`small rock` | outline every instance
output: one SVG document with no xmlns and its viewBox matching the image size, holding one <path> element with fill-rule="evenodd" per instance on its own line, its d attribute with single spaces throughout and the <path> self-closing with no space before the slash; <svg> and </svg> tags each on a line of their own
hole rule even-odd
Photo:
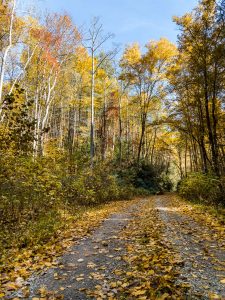
<svg viewBox="0 0 225 300">
<path fill-rule="evenodd" d="M 24 279 L 22 277 L 18 277 L 15 281 L 17 287 L 20 287 L 18 288 L 22 287 L 22 286 L 24 283 Z"/>
</svg>

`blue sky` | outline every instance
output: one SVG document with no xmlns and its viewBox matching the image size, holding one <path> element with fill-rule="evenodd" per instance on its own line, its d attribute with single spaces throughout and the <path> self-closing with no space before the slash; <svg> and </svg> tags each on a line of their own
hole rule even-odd
<svg viewBox="0 0 225 300">
<path fill-rule="evenodd" d="M 111 32 L 115 34 L 114 41 L 122 45 L 122 46 L 133 42 L 138 42 L 143 46 L 150 40 L 162 37 L 166 37 L 175 43 L 178 32 L 176 26 L 172 21 L 172 16 L 177 15 L 182 15 L 186 12 L 190 11 L 197 4 L 198 0 L 116 0 L 39 0 L 38 6 L 43 9 L 47 8 L 53 11 L 70 13 L 75 23 L 79 25 L 87 25 L 92 17 L 99 16 L 106 32 Z"/>
</svg>

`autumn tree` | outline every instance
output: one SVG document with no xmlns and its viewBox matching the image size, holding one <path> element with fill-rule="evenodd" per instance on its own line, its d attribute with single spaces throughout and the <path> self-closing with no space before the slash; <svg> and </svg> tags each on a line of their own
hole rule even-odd
<svg viewBox="0 0 225 300">
<path fill-rule="evenodd" d="M 1 54 L 0 59 L 1 57 L 0 64 L 0 113 L 1 111 L 3 102 L 2 97 L 3 99 L 3 88 L 5 73 L 6 64 L 10 49 L 13 47 L 14 39 L 14 35 L 13 37 L 14 32 L 15 20 L 15 14 L 16 0 L 11 0 L 13 1 L 6 1 L 4 4 L 3 1 L 0 5 L 0 21 L 1 25 L 0 38 L 0 48 Z"/>
<path fill-rule="evenodd" d="M 138 102 L 138 106 L 141 130 L 140 134 L 137 157 L 137 161 L 140 161 L 143 148 L 147 124 L 150 119 L 150 110 L 152 103 L 162 100 L 165 95 L 165 89 L 164 89 L 166 77 L 165 76 L 167 69 L 172 59 L 176 53 L 176 47 L 167 40 L 166 39 L 162 39 L 157 42 L 153 42 L 153 41 L 146 45 L 147 51 L 142 55 L 138 44 L 135 44 L 126 48 L 121 61 L 122 75 L 119 77 L 129 84 L 135 94 L 136 101 Z"/>
<path fill-rule="evenodd" d="M 95 95 L 95 79 L 96 73 L 101 66 L 103 62 L 112 58 L 115 54 L 115 50 L 106 53 L 98 60 L 96 59 L 98 54 L 102 47 L 107 41 L 113 37 L 112 33 L 104 34 L 102 24 L 100 24 L 99 18 L 94 18 L 88 31 L 85 41 L 84 45 L 90 52 L 91 57 L 92 61 L 91 74 L 91 118 L 90 141 L 90 149 L 91 165 L 93 166 L 94 161 L 95 149 L 95 105 L 94 101 Z"/>
<path fill-rule="evenodd" d="M 217 175 L 221 174 L 221 165 L 219 161 L 223 156 L 223 139 L 221 134 L 223 118 L 222 107 L 224 88 L 224 69 L 225 65 L 224 54 L 224 30 L 223 11 L 214 0 L 202 0 L 195 11 L 180 18 L 174 18 L 180 28 L 181 32 L 179 36 L 179 57 L 177 61 L 178 67 L 174 69 L 175 80 L 173 83 L 177 97 L 179 115 L 182 116 L 183 124 L 181 123 L 180 129 L 188 135 L 188 139 L 191 143 L 192 150 L 197 160 L 199 150 L 204 173 L 211 170 Z"/>
</svg>

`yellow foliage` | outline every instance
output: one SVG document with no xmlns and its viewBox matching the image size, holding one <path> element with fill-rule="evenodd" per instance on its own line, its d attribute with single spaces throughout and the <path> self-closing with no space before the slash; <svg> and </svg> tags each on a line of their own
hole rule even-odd
<svg viewBox="0 0 225 300">
<path fill-rule="evenodd" d="M 134 65 L 140 62 L 141 57 L 141 53 L 139 44 L 138 43 L 134 43 L 126 48 L 123 55 L 121 62 L 121 66 L 132 65 Z"/>
</svg>

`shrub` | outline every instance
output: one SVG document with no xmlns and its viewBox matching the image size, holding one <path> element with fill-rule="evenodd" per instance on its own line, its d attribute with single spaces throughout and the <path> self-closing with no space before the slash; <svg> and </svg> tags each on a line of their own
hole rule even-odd
<svg viewBox="0 0 225 300">
<path fill-rule="evenodd" d="M 12 223 L 19 222 L 22 217 L 28 220 L 31 219 L 35 220 L 39 215 L 57 206 L 57 202 L 61 191 L 61 181 L 48 165 L 46 160 L 33 161 L 32 159 L 20 157 L 8 156 L 0 159 L 0 186 L 1 190 L 0 199 L 0 214 L 2 219 Z"/>
<path fill-rule="evenodd" d="M 221 189 L 221 183 L 219 179 L 213 175 L 200 173 L 193 173 L 189 175 L 188 176 L 188 177 L 182 180 L 179 185 L 178 190 L 179 194 L 189 200 L 195 201 L 199 201 L 209 203 L 213 203 L 221 201 L 222 194 Z"/>
<path fill-rule="evenodd" d="M 14 156 L 9 152 L 0 157 L 0 250 L 13 246 L 25 247 L 33 243 L 40 243 L 46 241 L 55 231 L 55 226 L 59 220 L 58 213 L 61 203 L 62 188 L 60 174 L 57 164 L 52 165 L 52 160 L 41 158 L 35 161 L 30 157 L 26 157 Z"/>
<path fill-rule="evenodd" d="M 161 190 L 166 191 L 172 191 L 174 186 L 172 181 L 170 177 L 167 175 L 162 175 L 160 178 L 159 182 L 161 189 Z"/>
<path fill-rule="evenodd" d="M 129 184 L 133 185 L 136 190 L 136 194 L 138 191 L 142 194 L 145 189 L 147 194 L 153 194 L 160 193 L 166 191 L 172 191 L 173 185 L 169 177 L 164 174 L 163 170 L 159 170 L 157 166 L 144 162 L 139 165 L 134 164 L 122 169 L 118 172 L 121 182 L 125 184 L 125 185 Z"/>
<path fill-rule="evenodd" d="M 71 203 L 83 205 L 93 205 L 98 204 L 112 200 L 118 199 L 120 196 L 120 188 L 116 176 L 111 174 L 110 170 L 107 166 L 100 164 L 102 165 L 98 165 L 92 170 L 88 168 L 84 170 L 79 174 L 77 176 L 73 175 L 68 177 L 65 183 L 65 195 Z"/>
<path fill-rule="evenodd" d="M 139 188 L 135 189 L 135 194 L 138 196 L 142 196 L 146 197 L 151 195 L 153 193 L 151 191 L 144 188 Z"/>
<path fill-rule="evenodd" d="M 44 215 L 39 217 L 35 222 L 29 222 L 26 227 L 23 233 L 23 234 L 18 237 L 17 238 L 16 244 L 17 244 L 19 248 L 22 248 L 33 245 L 42 245 L 47 242 L 54 236 L 56 237 L 57 230 L 61 228 L 62 224 L 62 219 L 58 211 L 53 211 L 48 212 Z"/>
</svg>

